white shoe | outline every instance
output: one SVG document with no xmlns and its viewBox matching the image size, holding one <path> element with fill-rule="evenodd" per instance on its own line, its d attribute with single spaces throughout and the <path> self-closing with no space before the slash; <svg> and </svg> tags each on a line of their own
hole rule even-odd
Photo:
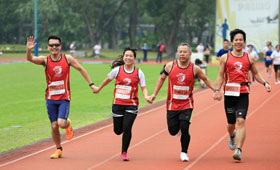
<svg viewBox="0 0 280 170">
<path fill-rule="evenodd" d="M 183 162 L 189 162 L 189 158 L 187 154 L 188 153 L 182 152 L 181 151 L 180 157 Z"/>
<path fill-rule="evenodd" d="M 236 138 L 236 130 L 234 130 L 234 138 L 231 138 L 229 134 L 228 145 L 231 150 L 234 150 L 236 147 L 236 140 L 235 142 Z"/>
</svg>

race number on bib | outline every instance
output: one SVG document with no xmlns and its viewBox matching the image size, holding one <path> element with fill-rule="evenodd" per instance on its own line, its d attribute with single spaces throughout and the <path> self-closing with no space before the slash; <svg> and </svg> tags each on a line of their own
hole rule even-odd
<svg viewBox="0 0 280 170">
<path fill-rule="evenodd" d="M 225 88 L 225 96 L 240 96 L 240 84 L 236 83 L 226 83 Z"/>
<path fill-rule="evenodd" d="M 174 85 L 173 88 L 173 97 L 174 99 L 185 100 L 189 97 L 189 86 L 178 86 Z"/>
<path fill-rule="evenodd" d="M 58 81 L 52 82 L 48 85 L 49 87 L 49 93 L 50 95 L 54 95 L 65 94 L 65 87 L 63 79 L 62 81 Z"/>
<path fill-rule="evenodd" d="M 116 85 L 116 91 L 115 96 L 116 98 L 125 99 L 130 99 L 131 93 L 131 88 L 133 87 L 129 86 L 121 85 Z"/>
</svg>

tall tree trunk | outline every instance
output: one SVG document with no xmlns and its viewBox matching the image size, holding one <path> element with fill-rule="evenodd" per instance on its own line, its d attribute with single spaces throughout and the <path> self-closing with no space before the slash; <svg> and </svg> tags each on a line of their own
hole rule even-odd
<svg viewBox="0 0 280 170">
<path fill-rule="evenodd" d="M 138 3 L 135 1 L 131 1 L 131 2 L 129 6 L 129 32 L 128 30 L 129 35 L 129 39 L 130 47 L 135 48 L 136 48 L 136 42 L 137 28 L 138 18 L 137 20 L 138 14 Z"/>
<path fill-rule="evenodd" d="M 116 49 L 117 43 L 117 35 L 115 27 L 115 20 L 112 20 L 111 27 L 110 25 L 108 33 L 109 39 L 109 48 L 112 49 Z"/>
<path fill-rule="evenodd" d="M 180 19 L 183 12 L 183 8 L 179 9 L 181 10 L 178 10 L 174 17 L 174 22 L 170 33 L 168 39 L 166 46 L 167 57 L 170 58 L 176 57 L 175 56 L 176 46 L 175 46 L 177 39 L 177 32 L 179 24 Z"/>
</svg>

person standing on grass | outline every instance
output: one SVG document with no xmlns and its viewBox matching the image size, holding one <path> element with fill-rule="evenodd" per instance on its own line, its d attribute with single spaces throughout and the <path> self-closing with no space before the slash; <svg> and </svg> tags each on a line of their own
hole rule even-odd
<svg viewBox="0 0 280 170">
<path fill-rule="evenodd" d="M 233 155 L 233 159 L 237 160 L 241 160 L 242 147 L 244 143 L 246 135 L 245 122 L 249 104 L 249 91 L 250 91 L 248 75 L 249 70 L 251 70 L 254 78 L 255 77 L 256 81 L 264 85 L 267 92 L 271 92 L 271 88 L 268 82 L 266 82 L 263 78 L 258 72 L 256 66 L 256 62 L 253 56 L 248 55 L 247 53 L 242 51 L 243 48 L 246 42 L 246 35 L 244 31 L 239 29 L 236 29 L 230 32 L 230 36 L 233 47 L 233 51 L 223 55 L 220 60 L 220 65 L 219 72 L 216 83 L 216 87 L 214 91 L 213 98 L 216 100 L 221 100 L 221 95 L 220 90 L 223 84 L 225 84 L 224 89 L 224 105 L 228 124 L 227 128 L 229 135 L 228 145 L 231 150 L 233 150 L 237 147 Z"/>
<path fill-rule="evenodd" d="M 189 161 L 188 154 L 187 156 L 189 143 L 190 142 L 189 127 L 191 122 L 193 109 L 194 108 L 193 91 L 195 79 L 195 76 L 197 76 L 204 81 L 207 86 L 213 90 L 215 89 L 211 82 L 207 77 L 202 71 L 199 66 L 194 65 L 190 60 L 192 52 L 191 50 L 191 46 L 186 43 L 182 43 L 177 47 L 178 60 L 175 60 L 166 64 L 160 73 L 161 74 L 156 84 L 155 89 L 153 93 L 150 97 L 150 101 L 154 101 L 166 78 L 168 77 L 168 83 L 167 108 L 167 123 L 169 132 L 173 137 L 181 130 L 181 152 L 180 157 L 182 161 Z"/>
<path fill-rule="evenodd" d="M 97 59 L 99 59 L 101 47 L 101 43 L 100 45 L 99 41 L 96 45 L 95 44 L 93 48 L 94 52 L 94 57 Z"/>
<path fill-rule="evenodd" d="M 108 75 L 108 76 L 101 84 L 101 85 L 94 90 L 94 93 L 99 93 L 102 89 L 105 86 L 109 83 L 115 78 L 116 79 L 115 86 L 113 103 L 112 108 L 112 112 L 114 128 L 114 132 L 118 135 L 123 134 L 122 139 L 122 146 L 121 159 L 124 161 L 129 161 L 127 154 L 128 147 L 129 147 L 132 135 L 132 132 L 131 132 L 134 121 L 136 119 L 138 111 L 138 83 L 142 90 L 145 100 L 149 102 L 148 92 L 146 88 L 145 77 L 142 71 L 134 65 L 136 57 L 136 50 L 129 48 L 125 48 L 122 55 L 121 55 L 113 62 L 111 67 L 112 71 Z"/>
<path fill-rule="evenodd" d="M 35 40 L 33 36 L 27 37 L 27 42 L 26 46 L 27 50 L 27 60 L 37 65 L 41 65 L 45 68 L 45 72 L 47 84 L 46 93 L 46 106 L 48 114 L 51 124 L 52 133 L 52 137 L 57 149 L 56 149 L 55 153 L 50 156 L 51 159 L 55 159 L 63 157 L 59 127 L 65 129 L 66 133 L 66 137 L 69 141 L 73 136 L 73 131 L 71 123 L 68 118 L 69 114 L 70 100 L 70 85 L 69 81 L 70 75 L 70 66 L 78 70 L 88 83 L 92 90 L 95 88 L 88 74 L 84 68 L 70 55 L 66 55 L 60 52 L 62 47 L 61 43 L 61 39 L 57 36 L 49 36 L 48 41 L 48 49 L 51 55 L 47 56 L 42 56 L 36 57 L 32 56 L 31 51 L 36 45 Z"/>
</svg>

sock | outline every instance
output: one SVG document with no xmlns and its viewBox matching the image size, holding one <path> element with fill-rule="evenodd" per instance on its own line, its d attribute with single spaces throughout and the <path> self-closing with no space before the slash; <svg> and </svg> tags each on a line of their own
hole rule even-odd
<svg viewBox="0 0 280 170">
<path fill-rule="evenodd" d="M 62 151 L 63 150 L 62 147 L 58 147 L 57 149 L 60 149 Z"/>
</svg>

